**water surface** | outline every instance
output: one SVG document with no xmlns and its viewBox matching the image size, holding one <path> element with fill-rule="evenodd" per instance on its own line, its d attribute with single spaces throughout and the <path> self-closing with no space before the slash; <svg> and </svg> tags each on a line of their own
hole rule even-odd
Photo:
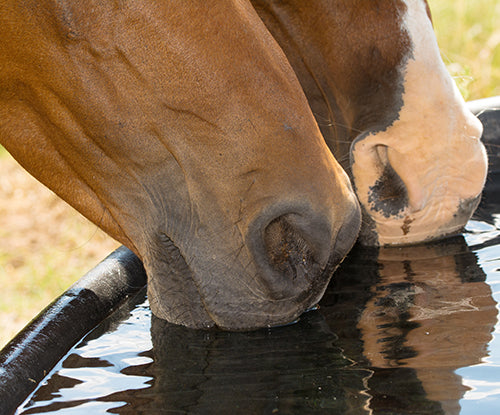
<svg viewBox="0 0 500 415">
<path fill-rule="evenodd" d="M 497 323 L 497 304 L 500 299 L 500 214 L 483 205 L 462 235 L 439 242 L 415 247 L 372 250 L 356 247 L 338 270 L 317 310 L 306 313 L 294 325 L 245 333 L 192 330 L 172 325 L 152 317 L 144 292 L 127 302 L 70 351 L 18 411 L 18 414 L 56 413 L 61 414 L 113 413 L 118 414 L 276 414 L 495 414 L 500 413 L 500 327 Z"/>
</svg>

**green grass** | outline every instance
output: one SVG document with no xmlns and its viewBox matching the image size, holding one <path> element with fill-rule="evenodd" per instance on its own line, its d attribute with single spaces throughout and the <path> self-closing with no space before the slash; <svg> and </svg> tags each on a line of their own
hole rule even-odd
<svg viewBox="0 0 500 415">
<path fill-rule="evenodd" d="M 500 2 L 496 0 L 429 0 L 436 34 L 444 61 L 455 80 L 466 100 L 477 99 L 500 94 Z"/>
</svg>

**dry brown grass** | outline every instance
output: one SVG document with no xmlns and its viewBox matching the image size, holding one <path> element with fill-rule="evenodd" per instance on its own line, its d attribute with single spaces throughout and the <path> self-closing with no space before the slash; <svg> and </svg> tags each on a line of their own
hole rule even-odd
<svg viewBox="0 0 500 415">
<path fill-rule="evenodd" d="M 50 191 L 25 172 L 9 155 L 3 154 L 0 158 L 0 279 L 2 287 L 0 294 L 0 348 L 57 296 L 65 290 L 75 281 L 117 247 L 118 243 L 103 233 Z"/>
</svg>

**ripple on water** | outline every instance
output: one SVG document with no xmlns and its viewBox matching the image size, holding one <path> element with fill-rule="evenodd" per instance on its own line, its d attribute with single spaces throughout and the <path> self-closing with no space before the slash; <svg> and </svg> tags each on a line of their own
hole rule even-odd
<svg viewBox="0 0 500 415">
<path fill-rule="evenodd" d="M 103 322 L 66 355 L 19 410 L 17 414 L 54 413 L 60 414 L 135 413 L 264 413 L 324 413 L 473 414 L 491 414 L 500 406 L 500 326 L 497 321 L 497 304 L 500 300 L 500 214 L 491 214 L 488 220 L 470 220 L 463 236 L 424 246 L 382 250 L 378 253 L 359 247 L 354 249 L 335 275 L 318 309 L 306 313 L 293 325 L 245 333 L 191 330 L 168 324 L 152 317 L 144 292 L 130 300 Z"/>
<path fill-rule="evenodd" d="M 35 392 L 33 396 L 18 413 L 49 413 L 53 411 L 68 413 L 83 413 L 89 409 L 93 413 L 103 413 L 126 404 L 126 402 L 104 402 L 103 398 L 125 391 L 148 388 L 152 377 L 127 374 L 131 368 L 150 364 L 154 360 L 148 354 L 152 347 L 150 333 L 151 313 L 143 294 L 140 302 L 128 311 L 132 304 L 127 304 L 111 318 L 107 320 L 67 354 Z M 45 390 L 50 391 L 46 395 Z"/>
</svg>

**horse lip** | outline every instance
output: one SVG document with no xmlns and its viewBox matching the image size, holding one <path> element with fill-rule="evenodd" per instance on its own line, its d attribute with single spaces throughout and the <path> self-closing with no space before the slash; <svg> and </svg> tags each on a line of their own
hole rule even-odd
<svg viewBox="0 0 500 415">
<path fill-rule="evenodd" d="M 352 209 L 349 217 L 343 220 L 343 224 L 338 231 L 335 240 L 329 243 L 331 251 L 329 257 L 315 269 L 315 275 L 309 280 L 305 279 L 296 287 L 273 298 L 272 292 L 263 291 L 259 285 L 243 292 L 248 295 L 244 303 L 233 297 L 245 286 L 236 287 L 236 291 L 229 289 L 229 294 L 212 293 L 210 284 L 200 286 L 199 279 L 204 276 L 196 275 L 196 270 L 189 266 L 189 258 L 184 258 L 181 251 L 171 238 L 163 234 L 158 238 L 159 244 L 154 250 L 159 257 L 149 258 L 150 272 L 149 287 L 153 312 L 159 317 L 174 323 L 194 328 L 206 329 L 215 326 L 227 330 L 250 330 L 266 327 L 287 324 L 296 319 L 304 312 L 319 302 L 335 270 L 355 242 L 360 222 L 359 208 Z M 223 281 L 216 284 L 223 288 Z M 232 272 L 229 266 L 227 272 Z"/>
</svg>

